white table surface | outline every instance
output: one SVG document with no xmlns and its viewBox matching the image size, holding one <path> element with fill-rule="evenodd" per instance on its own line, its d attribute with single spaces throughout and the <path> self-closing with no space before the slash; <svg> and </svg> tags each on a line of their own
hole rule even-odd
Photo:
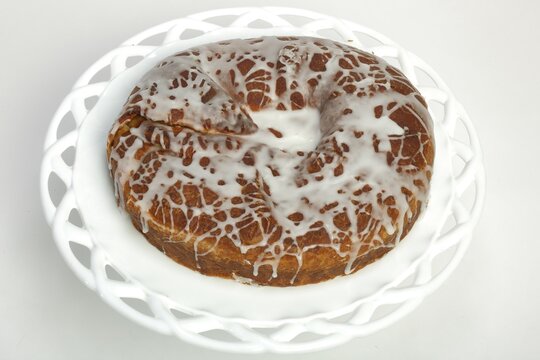
<svg viewBox="0 0 540 360">
<path fill-rule="evenodd" d="M 484 149 L 488 181 L 486 205 L 471 246 L 463 261 L 447 282 L 410 315 L 388 329 L 337 348 L 313 354 L 295 355 L 294 359 L 520 359 L 540 359 L 540 259 L 540 238 L 535 227 L 540 221 L 540 162 L 538 156 L 540 125 L 540 60 L 538 17 L 540 1 L 356 1 L 354 6 L 338 0 L 281 1 L 150 0 L 80 1 L 0 0 L 0 154 L 3 164 L 0 174 L 0 230 L 0 359 L 249 359 L 254 357 L 220 353 L 199 348 L 142 328 L 116 312 L 75 278 L 58 253 L 41 210 L 38 188 L 38 176 L 45 130 L 55 110 L 78 76 L 100 56 L 130 36 L 153 25 L 192 13 L 224 6 L 267 5 L 296 6 L 350 19 L 382 32 L 425 60 L 441 74 L 468 111 L 476 126 Z M 273 359 L 279 355 L 263 354 L 259 359 Z"/>
</svg>

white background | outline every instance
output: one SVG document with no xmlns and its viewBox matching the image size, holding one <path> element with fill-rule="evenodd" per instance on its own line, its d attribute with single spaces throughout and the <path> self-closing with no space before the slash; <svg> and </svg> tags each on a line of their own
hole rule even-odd
<svg viewBox="0 0 540 360">
<path fill-rule="evenodd" d="M 538 235 L 540 190 L 539 133 L 540 47 L 538 21 L 540 1 L 358 1 L 342 2 L 334 0 L 284 1 L 192 1 L 170 0 L 74 1 L 0 0 L 0 158 L 2 162 L 0 177 L 0 359 L 246 359 L 254 357 L 223 354 L 199 348 L 145 329 L 118 314 L 75 278 L 59 255 L 41 211 L 38 188 L 38 178 L 43 140 L 50 118 L 79 75 L 99 57 L 129 37 L 151 26 L 195 12 L 221 7 L 248 5 L 280 5 L 302 7 L 355 21 L 381 32 L 422 58 L 439 72 L 468 111 L 476 126 L 484 149 L 488 182 L 486 205 L 471 246 L 463 261 L 448 281 L 411 314 L 393 326 L 369 337 L 355 340 L 341 347 L 313 354 L 295 355 L 294 359 L 392 359 L 540 359 L 540 258 L 540 240 Z M 257 358 L 272 359 L 279 356 L 266 353 Z"/>
</svg>

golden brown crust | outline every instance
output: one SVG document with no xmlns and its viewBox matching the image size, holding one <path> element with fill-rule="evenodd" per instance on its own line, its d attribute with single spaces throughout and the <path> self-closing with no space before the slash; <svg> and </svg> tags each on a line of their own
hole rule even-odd
<svg viewBox="0 0 540 360">
<path fill-rule="evenodd" d="M 272 269 L 268 266 L 261 268 L 257 276 L 252 275 L 252 268 L 242 265 L 247 257 L 254 261 L 256 256 L 244 256 L 233 243 L 225 241 L 219 242 L 217 247 L 209 255 L 201 257 L 197 262 L 194 244 L 195 238 L 186 241 L 189 233 L 183 232 L 171 238 L 163 234 L 168 234 L 168 228 L 163 231 L 153 226 L 149 227 L 147 233 L 143 232 L 138 209 L 129 202 L 126 210 L 130 216 L 133 224 L 145 237 L 150 243 L 173 260 L 182 265 L 206 275 L 224 278 L 233 278 L 231 274 L 242 278 L 254 280 L 257 284 L 282 287 L 291 286 L 291 279 L 295 278 L 293 285 L 297 286 L 322 282 L 344 274 L 347 260 L 337 255 L 335 251 L 328 248 L 318 247 L 304 253 L 302 269 L 297 273 L 298 264 L 295 257 L 283 257 L 278 269 L 279 277 L 272 277 Z M 353 266 L 355 272 L 379 259 L 392 249 L 391 247 L 379 247 L 357 258 Z M 404 232 L 404 236 L 409 232 L 418 217 L 420 204 L 412 202 L 411 206 L 414 214 L 412 218 L 407 224 Z M 392 236 L 387 236 L 387 242 L 393 242 Z"/>
</svg>

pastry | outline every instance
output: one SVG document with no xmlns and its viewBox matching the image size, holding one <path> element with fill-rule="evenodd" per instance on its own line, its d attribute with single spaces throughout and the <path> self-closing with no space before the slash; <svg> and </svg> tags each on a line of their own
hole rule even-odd
<svg viewBox="0 0 540 360">
<path fill-rule="evenodd" d="M 164 59 L 144 76 L 133 90 L 107 137 L 107 158 L 118 202 L 130 217 L 134 225 L 152 245 L 177 262 L 203 274 L 233 279 L 251 284 L 285 286 L 310 284 L 353 273 L 386 254 L 408 233 L 427 203 L 435 149 L 432 124 L 426 102 L 403 73 L 380 58 L 343 43 L 308 37 L 263 37 L 223 41 L 191 48 Z"/>
</svg>

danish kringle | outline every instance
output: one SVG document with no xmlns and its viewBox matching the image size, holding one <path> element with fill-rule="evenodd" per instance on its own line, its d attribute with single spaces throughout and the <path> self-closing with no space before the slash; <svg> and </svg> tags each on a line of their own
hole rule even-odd
<svg viewBox="0 0 540 360">
<path fill-rule="evenodd" d="M 390 251 L 409 231 L 427 203 L 434 153 L 432 125 L 425 100 L 401 72 L 378 57 L 342 43 L 310 37 L 264 37 L 224 41 L 192 48 L 166 58 L 144 76 L 133 90 L 108 136 L 107 157 L 118 201 L 150 243 L 177 262 L 203 274 L 235 279 L 253 284 L 287 286 L 315 283 L 357 271 Z"/>
</svg>

